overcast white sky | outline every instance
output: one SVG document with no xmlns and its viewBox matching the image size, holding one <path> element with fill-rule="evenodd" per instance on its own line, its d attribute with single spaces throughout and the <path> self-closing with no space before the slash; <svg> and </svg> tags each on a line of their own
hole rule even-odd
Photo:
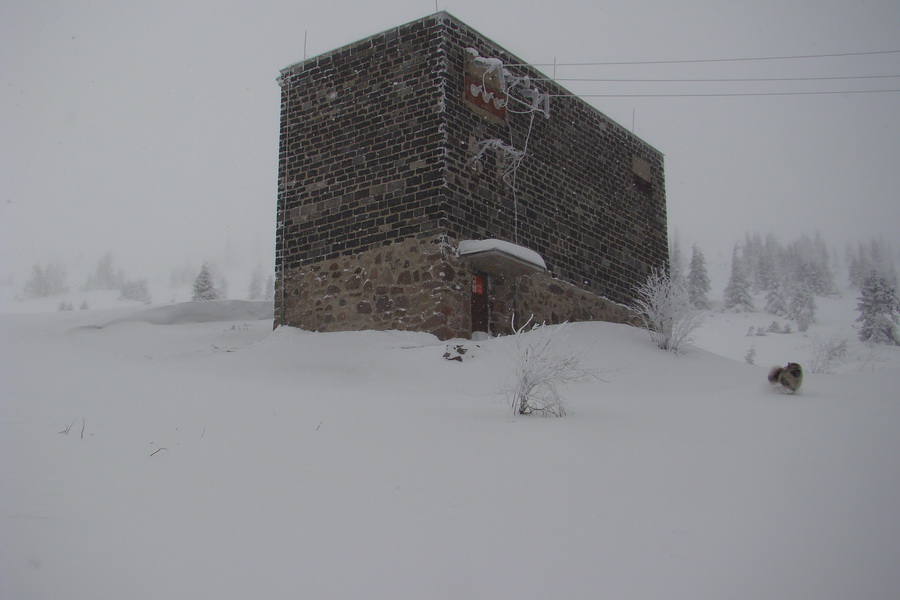
<svg viewBox="0 0 900 600">
<path fill-rule="evenodd" d="M 0 225 L 3 239 L 3 278 L 34 263 L 55 260 L 92 265 L 108 249 L 132 276 L 155 276 L 149 270 L 220 255 L 227 241 L 251 261 L 273 261 L 280 69 L 304 58 L 318 54 L 435 12 L 434 0 L 311 2 L 294 0 L 216 1 L 90 1 L 4 0 L 0 5 L 0 68 L 3 74 L 0 107 Z M 818 230 L 841 249 L 846 239 L 896 238 L 900 216 L 900 93 L 784 96 L 640 98 L 589 98 L 591 103 L 665 153 L 670 231 L 677 230 L 684 247 L 697 242 L 710 258 L 729 254 L 731 245 L 748 231 L 775 232 L 783 241 Z M 834 54 L 900 50 L 900 2 L 813 0 L 688 0 L 534 1 L 438 0 L 438 5 L 530 63 L 688 60 Z M 900 75 L 900 53 L 800 60 L 614 67 L 556 67 L 558 78 L 750 78 Z M 704 83 L 562 82 L 577 94 L 676 94 L 787 91 L 900 89 L 900 78 L 827 81 Z"/>
</svg>

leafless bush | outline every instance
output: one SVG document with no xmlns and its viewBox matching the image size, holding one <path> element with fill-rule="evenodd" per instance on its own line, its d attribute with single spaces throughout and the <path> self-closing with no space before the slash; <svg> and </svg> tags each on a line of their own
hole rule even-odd
<svg viewBox="0 0 900 600">
<path fill-rule="evenodd" d="M 560 417 L 567 415 L 562 390 L 567 384 L 582 381 L 596 376 L 595 371 L 584 365 L 583 353 L 566 348 L 566 340 L 572 324 L 566 323 L 556 326 L 532 325 L 530 321 L 515 331 L 517 349 L 512 383 L 505 391 L 514 412 L 521 415 L 535 414 Z"/>
<path fill-rule="evenodd" d="M 837 366 L 846 359 L 847 349 L 847 340 L 842 338 L 833 337 L 825 340 L 817 340 L 812 343 L 812 355 L 810 363 L 810 372 L 820 374 L 833 374 Z"/>
<path fill-rule="evenodd" d="M 637 296 L 631 307 L 660 349 L 672 352 L 676 354 L 683 350 L 683 345 L 691 340 L 694 332 L 702 322 L 702 316 L 691 306 L 687 292 L 665 272 L 660 272 L 654 269 L 645 282 L 636 288 Z"/>
</svg>

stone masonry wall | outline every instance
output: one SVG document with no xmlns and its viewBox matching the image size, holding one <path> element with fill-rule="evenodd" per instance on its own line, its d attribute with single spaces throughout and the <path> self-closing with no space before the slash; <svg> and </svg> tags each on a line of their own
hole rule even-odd
<svg viewBox="0 0 900 600">
<path fill-rule="evenodd" d="M 321 331 L 364 329 L 404 329 L 428 331 L 442 337 L 467 337 L 471 331 L 471 267 L 454 254 L 457 243 L 466 239 L 498 238 L 536 250 L 546 260 L 549 273 L 507 280 L 496 273 L 491 318 L 496 333 L 506 332 L 511 314 L 532 314 L 542 322 L 591 319 L 628 321 L 625 305 L 650 269 L 667 263 L 666 215 L 662 155 L 637 137 L 450 15 L 439 13 L 283 69 L 279 82 L 282 88 L 276 247 L 276 322 Z M 550 95 L 549 118 L 511 101 L 506 116 L 486 115 L 465 99 L 464 71 L 473 54 L 502 61 L 508 73 L 531 76 L 531 87 Z M 512 174 L 509 154 L 491 147 L 525 152 Z"/>
<path fill-rule="evenodd" d="M 493 297 L 491 309 L 491 333 L 504 336 L 513 332 L 513 326 L 520 326 L 530 319 L 534 323 L 557 324 L 564 322 L 591 321 L 636 324 L 633 313 L 626 307 L 554 278 L 544 273 L 510 279 L 493 280 Z"/>
<path fill-rule="evenodd" d="M 434 237 L 440 230 L 443 142 L 439 111 L 441 94 L 440 75 L 445 67 L 440 49 L 441 29 L 434 19 L 424 19 L 284 69 L 279 80 L 282 89 L 276 251 L 276 269 L 293 272 L 316 261 L 362 252 L 414 236 Z"/>
<path fill-rule="evenodd" d="M 634 287 L 645 280 L 651 269 L 662 267 L 668 261 L 664 174 L 662 154 L 588 104 L 578 98 L 490 40 L 454 19 L 447 19 L 446 121 L 449 138 L 447 159 L 448 233 L 454 239 L 500 238 L 539 252 L 556 278 L 619 303 L 631 302 Z M 464 66 L 469 47 L 485 59 L 500 59 L 510 75 L 531 77 L 530 87 L 549 95 L 549 118 L 541 111 L 531 112 L 525 102 L 510 99 L 506 122 L 488 118 L 469 107 L 462 96 Z M 510 161 L 501 150 L 480 151 L 485 140 L 493 140 L 525 154 L 514 174 L 508 172 Z"/>
<path fill-rule="evenodd" d="M 388 329 L 423 331 L 433 333 L 442 339 L 468 336 L 471 329 L 470 313 L 460 308 L 468 305 L 469 288 L 463 284 L 467 277 L 454 253 L 437 238 L 420 240 L 412 238 L 392 245 L 319 261 L 287 273 L 285 290 L 286 322 L 301 324 L 304 328 L 317 331 Z"/>
<path fill-rule="evenodd" d="M 425 240 L 411 239 L 356 254 L 318 261 L 288 274 L 285 290 L 286 322 L 301 323 L 303 328 L 316 331 L 375 330 L 409 330 L 433 333 L 441 339 L 468 338 L 471 332 L 471 270 L 443 240 L 439 237 Z M 569 321 L 599 320 L 613 322 L 630 322 L 632 315 L 627 308 L 555 279 L 546 273 L 505 279 L 498 276 L 492 279 L 491 330 L 494 334 L 511 334 L 511 319 L 514 314 L 519 324 L 532 317 L 535 322 L 553 324 Z"/>
</svg>

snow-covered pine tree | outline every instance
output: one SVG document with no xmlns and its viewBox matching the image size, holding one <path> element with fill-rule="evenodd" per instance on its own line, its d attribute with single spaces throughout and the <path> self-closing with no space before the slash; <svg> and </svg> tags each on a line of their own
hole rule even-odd
<svg viewBox="0 0 900 600">
<path fill-rule="evenodd" d="M 120 300 L 132 300 L 147 303 L 151 303 L 151 296 L 149 292 L 146 279 L 140 279 L 138 280 L 126 280 L 121 289 L 120 296 Z"/>
<path fill-rule="evenodd" d="M 859 336 L 860 341 L 880 344 L 900 345 L 900 338 L 898 338 L 897 327 L 900 322 L 900 301 L 897 296 L 895 283 L 873 269 L 863 281 L 857 308 L 860 316 L 855 320 L 860 323 Z"/>
<path fill-rule="evenodd" d="M 270 301 L 274 300 L 275 291 L 274 286 L 274 277 L 270 274 L 266 281 L 265 289 L 264 294 L 264 300 Z"/>
<path fill-rule="evenodd" d="M 769 290 L 773 288 L 779 280 L 779 266 L 783 259 L 784 249 L 774 234 L 770 233 L 766 236 L 764 247 L 764 263 L 761 267 L 761 277 L 765 286 L 761 289 Z"/>
<path fill-rule="evenodd" d="M 43 267 L 39 264 L 33 265 L 31 278 L 26 283 L 22 292 L 25 297 L 45 297 L 65 292 L 69 290 L 66 280 L 67 276 L 66 269 L 61 263 L 51 263 Z"/>
<path fill-rule="evenodd" d="M 49 295 L 48 286 L 43 267 L 39 264 L 32 265 L 32 274 L 30 278 L 26 283 L 23 290 L 23 294 L 26 298 L 39 297 L 44 297 Z"/>
<path fill-rule="evenodd" d="M 799 331 L 804 332 L 808 329 L 809 325 L 814 322 L 816 306 L 813 292 L 811 286 L 805 281 L 801 281 L 790 288 L 790 299 L 788 305 L 788 316 L 797 322 Z"/>
<path fill-rule="evenodd" d="M 214 282 L 217 278 L 218 282 L 216 286 L 218 299 L 224 299 L 228 298 L 229 285 L 227 280 L 224 276 L 220 275 L 218 277 L 214 278 Z"/>
<path fill-rule="evenodd" d="M 753 291 L 757 291 L 764 288 L 757 286 L 757 280 L 760 272 L 760 268 L 765 252 L 761 236 L 757 233 L 752 234 L 746 233 L 742 253 L 743 264 L 747 278 L 751 283 Z"/>
<path fill-rule="evenodd" d="M 705 257 L 696 244 L 692 248 L 692 254 L 687 281 L 688 293 L 691 304 L 698 309 L 708 309 L 710 305 L 707 295 L 710 290 L 710 282 L 706 268 Z"/>
<path fill-rule="evenodd" d="M 193 287 L 192 300 L 197 301 L 202 301 L 215 300 L 220 297 L 219 292 L 215 285 L 207 263 L 203 263 L 200 272 L 194 282 Z"/>
<path fill-rule="evenodd" d="M 777 280 L 766 296 L 766 312 L 775 315 L 786 315 L 788 312 L 788 301 L 786 285 Z"/>
<path fill-rule="evenodd" d="M 251 279 L 248 288 L 248 293 L 247 298 L 250 300 L 259 300 L 263 298 L 263 274 L 261 265 L 257 265 L 252 272 Z"/>
<path fill-rule="evenodd" d="M 740 311 L 746 310 L 751 311 L 754 307 L 750 287 L 750 283 L 748 279 L 742 258 L 739 253 L 737 244 L 733 250 L 731 273 L 729 280 L 724 291 L 724 296 L 725 308 Z"/>
<path fill-rule="evenodd" d="M 755 289 L 762 291 L 763 290 L 769 291 L 778 285 L 778 277 L 776 267 L 776 259 L 767 252 L 764 251 L 760 256 L 755 275 L 754 284 Z"/>
<path fill-rule="evenodd" d="M 790 244 L 785 250 L 782 262 L 786 267 L 784 275 L 792 284 L 804 281 L 815 295 L 828 295 L 834 293 L 835 289 L 833 274 L 829 264 L 830 256 L 827 247 L 818 233 L 814 239 L 804 236 Z"/>
<path fill-rule="evenodd" d="M 851 286 L 855 288 L 860 289 L 867 273 L 871 270 L 871 264 L 870 266 L 863 250 L 861 243 L 859 251 L 855 251 L 852 247 L 848 246 L 847 250 L 848 276 Z"/>
<path fill-rule="evenodd" d="M 89 275 L 84 286 L 85 290 L 111 290 L 120 289 L 125 283 L 125 277 L 123 269 L 116 270 L 113 266 L 113 260 L 111 252 L 105 252 L 98 260 L 94 273 Z"/>
<path fill-rule="evenodd" d="M 889 243 L 880 239 L 875 239 L 866 244 L 861 242 L 855 250 L 849 246 L 847 251 L 848 269 L 849 280 L 852 286 L 861 289 L 864 280 L 874 271 L 883 275 L 890 281 L 896 281 L 896 272 L 893 257 L 893 252 Z"/>
</svg>

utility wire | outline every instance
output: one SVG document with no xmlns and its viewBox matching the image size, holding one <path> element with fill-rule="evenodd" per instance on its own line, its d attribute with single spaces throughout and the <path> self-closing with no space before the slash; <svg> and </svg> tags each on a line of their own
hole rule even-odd
<svg viewBox="0 0 900 600">
<path fill-rule="evenodd" d="M 650 61 L 583 62 L 567 63 L 512 63 L 505 66 L 513 67 L 585 66 L 643 65 L 709 63 L 732 62 L 763 61 L 809 59 L 844 57 L 884 55 L 889 54 L 900 54 L 900 50 L 887 50 L 885 51 L 862 52 L 807 55 L 729 58 L 714 59 L 672 60 Z"/>
<path fill-rule="evenodd" d="M 871 75 L 784 77 L 722 78 L 559 78 L 545 77 L 529 78 L 533 81 L 566 82 L 647 83 L 744 83 L 871 80 L 900 78 L 900 75 L 879 74 Z M 631 65 L 664 65 L 764 61 L 813 59 L 900 54 L 900 49 L 883 51 L 754 57 L 684 60 L 585 62 L 559 63 L 515 63 L 504 65 L 508 67 L 573 67 Z M 815 91 L 676 93 L 637 93 L 583 94 L 550 94 L 549 97 L 614 98 L 739 97 L 825 95 L 898 93 L 900 89 L 833 90 Z"/>
<path fill-rule="evenodd" d="M 785 92 L 708 93 L 667 93 L 645 94 L 550 94 L 549 96 L 555 98 L 661 98 L 686 97 L 719 97 L 776 96 L 823 95 L 852 94 L 899 93 L 900 89 L 882 89 L 880 90 L 851 90 L 837 91 L 833 90 L 825 91 Z"/>
<path fill-rule="evenodd" d="M 706 83 L 729 82 L 774 82 L 807 81 L 851 80 L 874 79 L 900 78 L 900 75 L 866 75 L 864 76 L 804 77 L 745 78 L 624 78 L 531 78 L 531 81 L 581 82 L 624 82 L 635 83 L 642 82 L 665 83 Z"/>
</svg>

